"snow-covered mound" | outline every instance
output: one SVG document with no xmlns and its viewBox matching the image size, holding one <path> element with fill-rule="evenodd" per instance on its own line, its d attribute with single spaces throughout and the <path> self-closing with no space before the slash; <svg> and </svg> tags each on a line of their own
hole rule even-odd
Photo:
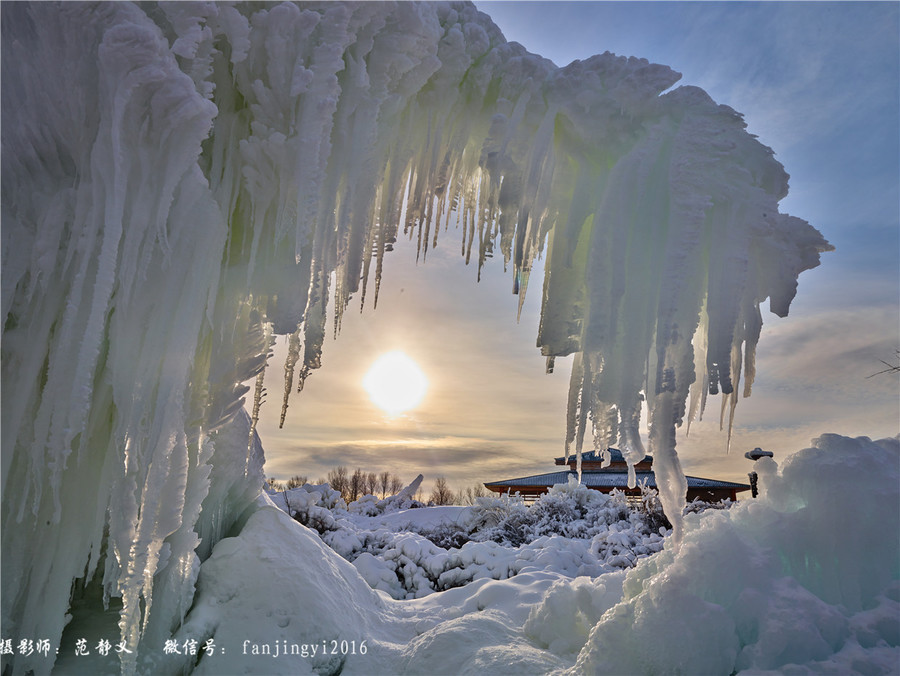
<svg viewBox="0 0 900 676">
<path fill-rule="evenodd" d="M 506 41 L 491 20 L 466 3 L 2 3 L 2 281 L 2 627 L 9 640 L 78 636 L 109 609 L 117 615 L 123 672 L 132 673 L 155 656 L 193 602 L 198 569 L 221 537 L 241 531 L 261 484 L 262 454 L 253 429 L 263 390 L 260 376 L 250 417 L 242 413 L 245 380 L 262 375 L 274 334 L 289 335 L 284 397 L 320 364 L 330 300 L 336 329 L 351 294 L 377 294 L 381 268 L 399 233 L 417 236 L 423 256 L 452 210 L 460 217 L 463 252 L 481 264 L 496 252 L 508 265 L 521 303 L 535 256 L 546 254 L 539 346 L 547 358 L 574 353 L 567 440 L 578 449 L 586 436 L 602 448 L 615 445 L 634 461 L 646 454 L 638 432 L 641 407 L 646 400 L 660 496 L 678 537 L 685 490 L 674 446 L 674 430 L 721 390 L 732 411 L 742 375 L 749 394 L 764 299 L 778 316 L 787 313 L 800 272 L 816 265 L 828 243 L 807 222 L 778 212 L 788 178 L 771 151 L 746 132 L 740 115 L 692 86 L 669 90 L 680 76 L 667 67 L 607 53 L 561 68 Z M 54 661 L 36 653 L 9 658 L 13 674 L 47 674 Z M 85 592 L 77 614 L 73 589 Z"/>
<path fill-rule="evenodd" d="M 758 461 L 763 498 L 742 503 L 728 512 L 710 512 L 686 519 L 686 533 L 682 545 L 643 562 L 626 577 L 623 602 L 599 619 L 578 658 L 576 673 L 671 673 L 726 674 L 743 671 L 802 674 L 896 674 L 900 665 L 900 501 L 900 443 L 896 438 L 879 442 L 824 435 L 810 448 L 788 457 L 779 474 L 771 458 Z"/>
</svg>

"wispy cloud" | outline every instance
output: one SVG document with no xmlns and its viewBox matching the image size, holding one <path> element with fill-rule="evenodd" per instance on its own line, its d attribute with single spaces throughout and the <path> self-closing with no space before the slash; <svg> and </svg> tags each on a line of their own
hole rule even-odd
<svg viewBox="0 0 900 676">
<path fill-rule="evenodd" d="M 357 468 L 376 472 L 389 471 L 410 482 L 419 472 L 425 476 L 427 486 L 439 476 L 447 477 L 454 487 L 508 478 L 525 473 L 544 471 L 553 461 L 547 457 L 526 457 L 513 453 L 513 448 L 487 440 L 446 438 L 442 439 L 413 439 L 399 440 L 395 443 L 373 442 L 365 440 L 350 442 L 336 442 L 323 445 L 304 445 L 282 450 L 266 464 L 268 474 L 276 476 L 288 476 L 299 473 L 305 475 L 312 480 L 325 477 L 330 470 L 342 465 L 352 471 Z M 514 463 L 509 462 L 511 457 L 516 459 Z"/>
</svg>

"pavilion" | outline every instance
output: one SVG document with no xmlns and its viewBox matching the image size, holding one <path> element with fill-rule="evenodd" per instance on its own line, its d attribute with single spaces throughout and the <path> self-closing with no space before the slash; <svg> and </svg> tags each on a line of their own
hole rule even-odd
<svg viewBox="0 0 900 676">
<path fill-rule="evenodd" d="M 635 465 L 636 485 L 634 489 L 628 489 L 628 470 L 626 461 L 618 449 L 610 448 L 611 460 L 607 467 L 602 467 L 602 459 L 596 451 L 582 453 L 582 484 L 592 489 L 607 493 L 617 489 L 630 496 L 638 496 L 641 492 L 640 485 L 644 484 L 651 488 L 657 488 L 655 475 L 652 469 L 652 456 L 646 456 Z M 568 465 L 568 469 L 559 471 L 500 481 L 485 483 L 486 488 L 497 493 L 518 493 L 526 499 L 533 499 L 547 492 L 554 485 L 567 483 L 571 475 L 577 477 L 577 460 L 575 455 L 555 458 L 556 465 Z M 687 476 L 687 502 L 698 499 L 709 502 L 717 502 L 725 499 L 736 500 L 739 492 L 750 490 L 750 485 L 699 477 Z"/>
</svg>

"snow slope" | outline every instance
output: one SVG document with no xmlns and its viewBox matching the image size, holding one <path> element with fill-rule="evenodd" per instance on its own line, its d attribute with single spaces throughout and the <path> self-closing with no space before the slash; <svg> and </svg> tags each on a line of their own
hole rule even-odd
<svg viewBox="0 0 900 676">
<path fill-rule="evenodd" d="M 446 3 L 166 4 L 3 3 L 2 8 L 2 468 L 2 622 L 4 638 L 60 640 L 90 627 L 92 614 L 116 614 L 124 674 L 149 662 L 195 602 L 200 565 L 219 566 L 212 547 L 226 535 L 247 538 L 270 517 L 250 515 L 261 483 L 262 451 L 253 431 L 262 380 L 249 416 L 242 412 L 245 380 L 263 372 L 274 334 L 290 335 L 284 398 L 319 364 L 329 302 L 336 329 L 351 293 L 376 295 L 380 271 L 402 225 L 426 253 L 452 209 L 463 219 L 463 252 L 480 263 L 495 251 L 508 263 L 521 299 L 535 255 L 547 256 L 539 344 L 548 358 L 576 352 L 569 402 L 569 442 L 579 450 L 586 435 L 600 449 L 614 443 L 632 459 L 645 455 L 637 424 L 642 400 L 649 404 L 650 439 L 662 500 L 680 537 L 684 486 L 674 447 L 674 429 L 720 390 L 732 411 L 742 372 L 748 394 L 765 297 L 776 314 L 786 314 L 800 272 L 815 265 L 828 244 L 807 222 L 777 212 L 788 178 L 769 150 L 745 132 L 740 115 L 690 86 L 667 91 L 680 77 L 667 67 L 606 53 L 562 69 L 505 41 L 497 28 L 471 5 Z M 35 654 L 10 657 L 12 673 L 48 673 L 52 659 Z M 67 614 L 78 600 L 85 612 Z"/>
</svg>

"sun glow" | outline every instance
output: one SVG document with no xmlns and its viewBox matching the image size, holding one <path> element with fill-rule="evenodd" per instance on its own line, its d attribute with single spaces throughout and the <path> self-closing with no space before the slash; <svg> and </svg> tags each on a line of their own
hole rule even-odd
<svg viewBox="0 0 900 676">
<path fill-rule="evenodd" d="M 416 407 L 422 400 L 427 390 L 428 382 L 424 374 L 417 364 L 402 351 L 392 351 L 379 357 L 372 366 L 363 380 L 363 386 L 374 403 L 390 415 L 396 415 Z"/>
</svg>

